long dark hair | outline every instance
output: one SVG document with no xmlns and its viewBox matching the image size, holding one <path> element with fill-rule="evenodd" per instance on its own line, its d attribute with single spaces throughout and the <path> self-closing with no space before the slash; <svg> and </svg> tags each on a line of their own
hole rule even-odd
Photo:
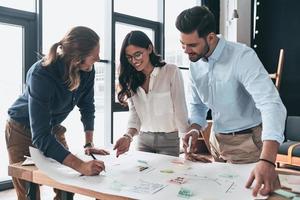
<svg viewBox="0 0 300 200">
<path fill-rule="evenodd" d="M 132 31 L 127 34 L 123 41 L 120 53 L 120 64 L 119 68 L 120 70 L 119 81 L 120 91 L 118 94 L 118 98 L 119 102 L 123 105 L 127 105 L 126 99 L 130 97 L 137 92 L 137 88 L 142 85 L 146 81 L 146 77 L 144 73 L 140 71 L 138 71 L 131 65 L 126 56 L 126 50 L 127 46 L 132 45 L 143 48 L 148 49 L 150 45 L 153 49 L 149 56 L 151 64 L 155 67 L 163 67 L 166 63 L 162 59 L 160 55 L 155 52 L 154 47 L 151 41 L 147 35 L 141 31 Z"/>
<path fill-rule="evenodd" d="M 54 63 L 59 59 L 61 59 L 64 61 L 66 69 L 65 80 L 68 85 L 70 91 L 74 90 L 79 87 L 80 81 L 79 68 L 80 64 L 84 63 L 85 59 L 89 54 L 98 44 L 100 39 L 96 32 L 89 28 L 81 26 L 77 26 L 72 28 L 60 41 L 52 45 L 49 52 L 43 59 L 43 66 L 47 67 Z M 60 53 L 58 53 L 58 48 L 60 48 Z"/>
</svg>

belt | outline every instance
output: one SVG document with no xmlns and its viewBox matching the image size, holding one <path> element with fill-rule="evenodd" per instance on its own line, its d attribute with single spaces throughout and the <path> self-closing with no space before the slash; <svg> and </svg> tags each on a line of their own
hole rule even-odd
<svg viewBox="0 0 300 200">
<path fill-rule="evenodd" d="M 225 135 L 232 135 L 235 136 L 233 135 L 245 134 L 249 134 L 253 133 L 254 129 L 261 126 L 261 123 L 260 125 L 246 129 L 238 131 L 226 133 L 220 133 L 218 134 Z"/>
</svg>

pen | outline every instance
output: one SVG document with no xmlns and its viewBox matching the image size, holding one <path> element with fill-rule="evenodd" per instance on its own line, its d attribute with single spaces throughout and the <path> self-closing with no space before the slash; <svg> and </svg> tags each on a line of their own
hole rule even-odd
<svg viewBox="0 0 300 200">
<path fill-rule="evenodd" d="M 90 152 L 91 157 L 95 160 L 97 160 L 95 156 L 91 153 Z"/>
<path fill-rule="evenodd" d="M 90 156 L 95 160 L 97 160 L 93 153 L 90 153 Z M 103 171 L 106 172 L 105 168 L 104 167 Z"/>
</svg>

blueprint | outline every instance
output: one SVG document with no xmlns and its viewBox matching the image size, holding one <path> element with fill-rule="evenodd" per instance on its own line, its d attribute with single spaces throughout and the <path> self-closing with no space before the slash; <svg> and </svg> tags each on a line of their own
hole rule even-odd
<svg viewBox="0 0 300 200">
<path fill-rule="evenodd" d="M 213 163 L 198 163 L 187 161 L 183 159 L 165 155 L 155 154 L 137 151 L 131 151 L 116 158 L 115 154 L 105 156 L 95 155 L 97 159 L 104 161 L 107 172 L 102 172 L 96 176 L 81 176 L 78 172 L 51 159 L 46 157 L 38 149 L 30 148 L 31 157 L 38 168 L 51 178 L 62 183 L 92 190 L 103 193 L 139 199 L 161 199 L 165 200 L 167 199 L 216 200 L 232 200 L 253 199 L 251 190 L 245 188 L 245 184 L 255 164 L 243 164 Z M 91 160 L 91 157 L 84 155 L 76 155 L 84 160 Z"/>
</svg>

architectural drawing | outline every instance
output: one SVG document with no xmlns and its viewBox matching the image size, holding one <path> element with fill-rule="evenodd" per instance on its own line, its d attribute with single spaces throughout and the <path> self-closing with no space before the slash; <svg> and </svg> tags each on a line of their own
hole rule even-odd
<svg viewBox="0 0 300 200">
<path fill-rule="evenodd" d="M 238 165 L 222 163 L 195 163 L 188 161 L 174 162 L 174 157 L 164 155 L 133 151 L 116 158 L 115 155 L 101 156 L 96 155 L 97 159 L 104 161 L 107 170 L 98 176 L 80 176 L 80 174 L 72 169 L 45 157 L 36 149 L 30 148 L 31 156 L 39 169 L 43 171 L 50 177 L 59 182 L 89 189 L 104 193 L 138 199 L 189 199 L 193 200 L 206 199 L 226 199 L 231 200 L 252 199 L 251 190 L 244 187 L 250 173 L 255 164 L 250 164 Z M 90 160 L 90 157 L 81 154 L 81 159 Z M 166 170 L 173 173 L 166 173 Z"/>
</svg>

